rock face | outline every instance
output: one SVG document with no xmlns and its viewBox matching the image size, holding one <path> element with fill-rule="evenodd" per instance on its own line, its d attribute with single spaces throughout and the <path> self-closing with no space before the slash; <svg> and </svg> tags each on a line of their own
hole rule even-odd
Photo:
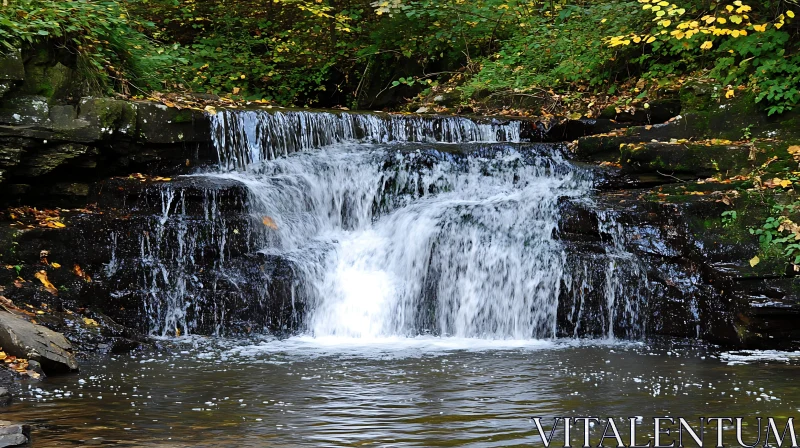
<svg viewBox="0 0 800 448">
<path fill-rule="evenodd" d="M 62 335 L 42 326 L 35 325 L 8 312 L 0 312 L 0 344 L 8 354 L 22 358 L 32 359 L 39 362 L 46 373 L 63 373 L 77 370 L 78 366 L 70 342 Z"/>
<path fill-rule="evenodd" d="M 147 101 L 131 101 L 91 96 L 74 69 L 69 67 L 69 55 L 58 55 L 46 49 L 30 49 L 25 52 L 12 52 L 0 59 L 0 204 L 27 199 L 40 199 L 55 194 L 63 201 L 68 197 L 84 200 L 90 182 L 116 174 L 140 171 L 186 172 L 188 159 L 191 166 L 215 159 L 211 151 L 208 119 L 203 112 L 186 109 L 182 110 Z M 76 187 L 65 190 L 64 184 Z"/>
</svg>

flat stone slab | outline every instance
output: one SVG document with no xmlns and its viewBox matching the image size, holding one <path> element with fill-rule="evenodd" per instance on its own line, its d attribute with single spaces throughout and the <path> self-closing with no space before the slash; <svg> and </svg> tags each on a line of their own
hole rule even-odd
<svg viewBox="0 0 800 448">
<path fill-rule="evenodd" d="M 0 345 L 6 353 L 21 358 L 31 359 L 40 362 L 45 373 L 64 373 L 78 370 L 78 364 L 73 353 L 73 348 L 69 341 L 61 334 L 42 326 L 33 324 L 8 312 L 0 312 Z"/>
</svg>

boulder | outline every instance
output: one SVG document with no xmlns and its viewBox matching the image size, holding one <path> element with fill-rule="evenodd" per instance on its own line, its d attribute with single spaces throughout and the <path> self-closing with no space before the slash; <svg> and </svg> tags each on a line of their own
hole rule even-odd
<svg viewBox="0 0 800 448">
<path fill-rule="evenodd" d="M 30 426 L 28 425 L 17 424 L 7 421 L 0 421 L 0 448 L 8 447 L 23 446 L 27 445 L 30 440 Z"/>
<path fill-rule="evenodd" d="M 0 312 L 0 344 L 6 353 L 17 357 L 31 359 L 39 362 L 46 373 L 64 373 L 78 370 L 78 365 L 73 352 L 72 345 L 63 335 L 42 326 L 33 324 L 8 312 Z"/>
</svg>

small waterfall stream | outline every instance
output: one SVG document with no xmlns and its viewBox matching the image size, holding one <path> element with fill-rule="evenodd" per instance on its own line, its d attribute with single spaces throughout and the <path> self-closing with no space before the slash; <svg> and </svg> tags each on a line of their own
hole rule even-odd
<svg viewBox="0 0 800 448">
<path fill-rule="evenodd" d="M 578 290 L 603 290 L 602 337 L 636 336 L 642 334 L 640 289 L 645 276 L 634 257 L 625 251 L 623 230 L 610 213 L 598 213 L 601 232 L 611 237 L 605 248 L 606 271 L 601 285 L 580 274 L 587 266 L 571 265 L 558 232 L 561 199 L 589 200 L 593 183 L 591 174 L 568 163 L 558 145 L 520 143 L 520 122 L 479 122 L 464 118 L 293 111 L 223 111 L 214 116 L 212 129 L 219 157 L 219 168 L 193 177 L 199 181 L 241 185 L 245 188 L 244 219 L 237 221 L 234 237 L 212 194 L 207 197 L 203 219 L 217 230 L 199 231 L 184 223 L 192 221 L 182 208 L 182 194 L 167 188 L 162 192 L 162 215 L 155 218 L 153 231 L 141 239 L 142 257 L 152 267 L 143 274 L 146 308 L 154 334 L 189 333 L 198 327 L 197 319 L 214 319 L 214 332 L 223 333 L 230 294 L 218 296 L 212 285 L 202 285 L 200 272 L 209 268 L 221 273 L 241 290 L 235 300 L 243 310 L 247 303 L 277 303 L 276 290 L 290 302 L 296 331 L 314 335 L 365 339 L 426 334 L 485 339 L 549 338 L 559 336 L 559 301 L 569 296 L 575 316 L 580 317 L 587 306 Z M 239 240 L 259 260 L 289 266 L 290 281 L 261 266 L 256 288 L 244 288 L 240 282 L 254 281 L 238 272 L 241 266 L 225 258 L 227 235 Z M 213 266 L 204 266 L 192 255 L 197 245 L 219 246 Z M 615 334 L 615 322 L 625 320 L 626 335 Z M 585 285 L 574 287 L 577 278 Z"/>
</svg>

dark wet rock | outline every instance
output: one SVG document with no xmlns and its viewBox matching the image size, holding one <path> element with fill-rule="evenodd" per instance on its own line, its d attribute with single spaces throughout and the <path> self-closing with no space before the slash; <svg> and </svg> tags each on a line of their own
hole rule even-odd
<svg viewBox="0 0 800 448">
<path fill-rule="evenodd" d="M 35 360 L 28 360 L 28 370 L 32 371 L 38 374 L 40 379 L 42 379 L 46 377 L 46 375 L 43 368 L 42 369 L 41 363 Z"/>
<path fill-rule="evenodd" d="M 626 247 L 638 256 L 646 270 L 649 284 L 646 311 L 648 317 L 647 330 L 648 334 L 700 338 L 729 347 L 760 348 L 797 348 L 800 344 L 800 333 L 792 323 L 794 317 L 800 310 L 800 279 L 787 263 L 778 257 L 766 258 L 753 266 L 748 261 L 762 250 L 758 242 L 746 229 L 760 225 L 769 213 L 769 206 L 758 199 L 758 193 L 739 193 L 724 184 L 706 184 L 686 183 L 662 187 L 656 190 L 634 190 L 604 193 L 599 198 L 602 208 L 614 209 L 627 237 Z M 737 211 L 737 222 L 733 224 L 722 222 L 722 211 Z"/>
<path fill-rule="evenodd" d="M 0 131 L 5 134 L 11 134 L 13 128 L 8 126 L 21 126 L 20 130 L 27 130 L 29 127 L 38 125 L 45 126 L 49 121 L 50 108 L 45 97 L 34 95 L 24 95 L 2 100 L 0 104 L 0 125 L 4 125 Z"/>
<path fill-rule="evenodd" d="M 583 137 L 591 135 L 607 133 L 615 130 L 627 128 L 628 124 L 620 123 L 613 120 L 600 118 L 602 119 L 580 119 L 576 120 L 568 119 L 562 120 L 550 125 L 546 132 L 546 141 L 554 142 L 569 141 L 576 140 Z"/>
<path fill-rule="evenodd" d="M 2 54 L 0 54 L 0 80 L 5 81 L 22 81 L 25 77 L 25 69 L 21 51 L 17 49 L 18 50 L 7 50 Z"/>
<path fill-rule="evenodd" d="M 0 312 L 0 346 L 10 355 L 37 361 L 41 364 L 46 373 L 61 373 L 78 370 L 78 365 L 71 345 L 64 336 L 49 329 L 29 322 L 8 312 Z"/>
<path fill-rule="evenodd" d="M 12 396 L 9 390 L 8 389 L 4 387 L 0 387 L 0 406 L 6 406 L 10 404 L 12 400 Z"/>
<path fill-rule="evenodd" d="M 210 143 L 210 127 L 208 117 L 202 112 L 189 109 L 180 110 L 168 107 L 161 104 L 149 102 L 138 102 L 137 107 L 137 119 L 138 135 L 144 142 L 162 144 L 189 143 Z"/>
<path fill-rule="evenodd" d="M 600 118 L 612 119 L 619 123 L 640 124 L 655 124 L 665 122 L 681 113 L 682 104 L 679 98 L 666 98 L 649 101 L 646 108 L 644 105 L 635 107 L 631 109 L 618 111 L 612 106 L 601 114 Z"/>
<path fill-rule="evenodd" d="M 598 227 L 598 218 L 591 204 L 586 203 L 581 201 L 562 199 L 559 205 L 560 212 L 559 219 L 558 234 L 561 238 L 572 241 L 584 240 L 585 241 L 599 241 L 601 237 Z"/>
</svg>

